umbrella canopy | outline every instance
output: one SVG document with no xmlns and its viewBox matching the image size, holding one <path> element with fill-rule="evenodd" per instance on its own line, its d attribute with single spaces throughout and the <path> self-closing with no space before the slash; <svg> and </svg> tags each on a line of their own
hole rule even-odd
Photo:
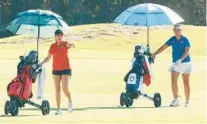
<svg viewBox="0 0 207 124">
<path fill-rule="evenodd" d="M 64 31 L 65 34 L 69 30 L 69 26 L 63 21 L 62 17 L 55 13 L 51 11 L 47 10 L 30 10 L 19 13 L 15 19 L 5 28 L 11 31 L 15 34 L 24 34 L 32 36 L 38 36 L 38 28 L 40 28 L 39 31 L 39 37 L 49 37 L 54 36 L 54 31 L 58 29 L 60 29 Z"/>
<path fill-rule="evenodd" d="M 47 10 L 41 10 L 37 9 L 39 10 L 30 10 L 19 13 L 14 21 L 13 21 L 5 28 L 11 31 L 15 34 L 25 34 L 37 37 L 37 60 L 38 60 L 39 52 L 38 54 L 39 46 L 39 38 L 42 37 L 47 37 L 54 36 L 54 34 L 55 30 L 60 29 L 64 30 L 62 31 L 66 31 L 65 33 L 69 30 L 69 26 L 63 21 L 62 17 L 51 11 Z M 37 62 L 38 65 L 38 61 Z"/>
<path fill-rule="evenodd" d="M 143 4 L 139 4 L 131 7 L 127 9 L 118 16 L 114 21 L 123 25 L 142 26 L 146 26 L 147 28 L 147 46 L 149 46 L 149 27 L 151 26 L 166 25 L 170 25 L 180 23 L 185 21 L 177 14 L 169 8 L 161 5 L 149 3 L 145 3 Z"/>
<path fill-rule="evenodd" d="M 149 3 L 144 3 L 146 4 L 139 4 L 131 7 L 127 9 L 118 16 L 114 21 L 115 22 L 125 25 L 129 25 L 146 26 L 167 25 L 175 24 L 180 23 L 185 21 L 177 14 L 169 8 L 161 5 Z"/>
</svg>

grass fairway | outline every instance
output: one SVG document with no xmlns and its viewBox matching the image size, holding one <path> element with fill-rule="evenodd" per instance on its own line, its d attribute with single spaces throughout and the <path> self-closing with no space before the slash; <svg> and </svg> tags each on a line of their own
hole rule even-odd
<svg viewBox="0 0 207 124">
<path fill-rule="evenodd" d="M 148 123 L 152 124 L 181 123 L 202 124 L 206 123 L 206 46 L 205 42 L 206 36 L 205 27 L 184 26 L 185 34 L 190 39 L 192 44 L 191 55 L 195 71 L 192 73 L 191 80 L 191 96 L 190 107 L 186 108 L 184 106 L 185 99 L 184 94 L 182 80 L 180 76 L 179 81 L 180 106 L 175 108 L 168 107 L 172 97 L 170 81 L 170 74 L 167 70 L 171 63 L 171 48 L 170 48 L 156 58 L 155 63 L 152 65 L 154 77 L 152 84 L 144 89 L 147 94 L 152 95 L 156 92 L 160 92 L 162 96 L 162 107 L 158 108 L 155 108 L 152 102 L 144 98 L 137 99 L 132 107 L 128 108 L 119 107 L 119 97 L 121 92 L 124 91 L 125 86 L 123 80 L 123 78 L 128 71 L 134 45 L 142 43 L 146 44 L 146 33 L 145 29 L 124 27 L 114 24 L 98 24 L 94 25 L 90 25 L 76 26 L 72 27 L 72 35 L 65 37 L 71 40 L 76 44 L 76 49 L 71 49 L 69 55 L 71 59 L 70 60 L 73 71 L 72 79 L 70 81 L 70 88 L 75 109 L 73 113 L 67 113 L 67 100 L 62 93 L 62 100 L 63 115 L 57 116 L 54 115 L 56 103 L 54 97 L 55 93 L 51 72 L 51 61 L 46 65 L 47 79 L 45 93 L 45 98 L 51 103 L 51 113 L 47 116 L 42 116 L 41 111 L 29 105 L 19 111 L 19 116 L 15 117 L 9 117 L 4 115 L 4 104 L 7 99 L 9 99 L 6 92 L 6 86 L 14 77 L 16 73 L 16 66 L 18 62 L 18 56 L 24 54 L 25 50 L 35 49 L 35 39 L 22 36 L 13 37 L 4 39 L 0 39 L 0 117 L 0 124 L 53 124 L 76 123 L 81 124 L 92 123 L 96 124 L 101 123 L 142 123 L 140 124 Z M 160 28 L 154 28 L 150 30 L 150 39 L 152 52 L 155 50 L 161 45 L 172 35 L 171 27 L 162 27 Z M 40 45 L 40 59 L 42 60 L 47 54 L 50 44 L 54 41 L 51 39 L 42 39 Z M 34 96 L 32 100 L 41 103 L 36 98 L 37 87 L 34 83 L 33 88 Z"/>
</svg>

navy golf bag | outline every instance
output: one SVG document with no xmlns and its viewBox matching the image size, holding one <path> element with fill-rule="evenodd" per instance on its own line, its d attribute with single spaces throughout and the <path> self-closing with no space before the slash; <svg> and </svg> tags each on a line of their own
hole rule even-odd
<svg viewBox="0 0 207 124">
<path fill-rule="evenodd" d="M 151 55 L 149 51 L 146 51 L 144 47 L 142 45 L 139 45 L 135 46 L 134 56 L 133 58 L 132 67 L 129 72 L 128 72 L 124 78 L 124 82 L 126 83 L 126 92 L 122 92 L 120 98 L 120 105 L 122 106 L 126 105 L 126 107 L 132 106 L 133 104 L 133 100 L 139 98 L 140 95 L 145 97 L 149 99 L 154 101 L 154 103 L 155 107 L 159 107 L 161 104 L 161 97 L 159 93 L 155 93 L 153 98 L 149 96 L 143 92 L 143 84 L 147 85 L 148 87 L 151 82 L 151 75 L 149 69 L 150 71 L 150 64 L 154 62 L 154 60 Z"/>
</svg>

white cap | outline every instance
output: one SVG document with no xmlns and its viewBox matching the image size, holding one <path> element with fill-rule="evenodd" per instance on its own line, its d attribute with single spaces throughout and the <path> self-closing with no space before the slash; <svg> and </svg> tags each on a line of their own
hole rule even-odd
<svg viewBox="0 0 207 124">
<path fill-rule="evenodd" d="M 175 24 L 173 28 L 174 29 L 178 29 L 182 30 L 182 28 L 180 24 Z"/>
</svg>

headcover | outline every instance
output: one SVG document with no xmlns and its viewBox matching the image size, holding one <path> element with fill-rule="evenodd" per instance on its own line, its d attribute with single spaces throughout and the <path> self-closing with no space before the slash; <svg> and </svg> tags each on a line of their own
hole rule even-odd
<svg viewBox="0 0 207 124">
<path fill-rule="evenodd" d="M 138 57 L 143 55 L 145 50 L 143 45 L 136 45 L 135 48 L 134 53 L 134 57 Z"/>
<path fill-rule="evenodd" d="M 33 50 L 31 51 L 30 51 L 28 55 L 27 55 L 25 59 L 27 64 L 36 64 L 38 60 L 37 59 L 37 52 Z"/>
</svg>

